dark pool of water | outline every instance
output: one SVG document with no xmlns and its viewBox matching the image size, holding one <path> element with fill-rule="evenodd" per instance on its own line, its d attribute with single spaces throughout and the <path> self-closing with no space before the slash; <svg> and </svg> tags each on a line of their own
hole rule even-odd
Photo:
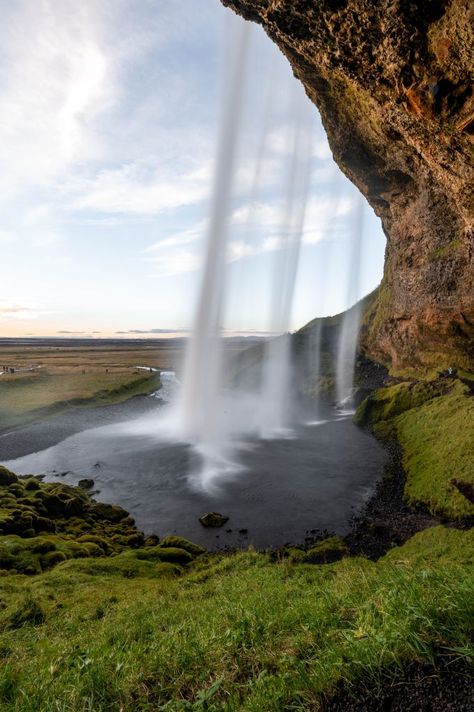
<svg viewBox="0 0 474 712">
<path fill-rule="evenodd" d="M 335 412 L 327 414 L 329 421 L 319 425 L 299 425 L 291 439 L 249 441 L 238 455 L 243 469 L 222 482 L 215 493 L 196 491 L 188 477 L 197 467 L 196 455 L 188 445 L 159 442 L 149 435 L 131 435 L 109 423 L 125 419 L 127 408 L 109 412 L 106 417 L 101 410 L 80 415 L 82 426 L 76 422 L 75 426 L 61 427 L 61 419 L 52 422 L 23 428 L 0 438 L 0 460 L 18 474 L 44 474 L 47 480 L 76 484 L 80 478 L 94 478 L 98 499 L 122 505 L 136 520 L 138 527 L 148 533 L 166 534 L 177 533 L 210 548 L 235 547 L 253 545 L 259 548 L 273 547 L 289 543 L 301 543 L 312 530 L 328 530 L 342 534 L 347 531 L 350 518 L 362 508 L 382 474 L 386 454 L 375 439 L 354 426 L 349 417 L 342 418 Z M 219 511 L 230 519 L 220 530 L 204 529 L 197 519 L 207 511 Z M 129 408 L 128 416 L 136 417 L 140 410 L 150 411 L 150 401 L 138 407 L 136 403 Z M 36 448 L 41 442 L 40 431 L 44 434 L 45 449 Z M 61 440 L 61 434 L 72 432 L 69 436 Z"/>
</svg>

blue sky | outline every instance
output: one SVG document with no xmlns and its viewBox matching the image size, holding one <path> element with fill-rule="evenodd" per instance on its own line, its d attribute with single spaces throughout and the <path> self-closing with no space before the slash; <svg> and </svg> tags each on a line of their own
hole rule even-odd
<svg viewBox="0 0 474 712">
<path fill-rule="evenodd" d="M 202 256 L 216 147 L 222 79 L 229 33 L 239 20 L 213 0 L 0 0 L 1 22 L 0 33 L 0 335 L 57 335 L 63 332 L 109 336 L 117 333 L 185 330 L 191 325 Z M 299 91 L 287 62 L 257 26 L 252 32 L 250 67 L 243 119 L 227 268 L 228 295 L 224 327 L 230 332 L 265 332 L 268 327 L 268 295 L 272 258 L 279 246 L 279 217 L 282 202 L 281 171 L 284 165 L 288 96 Z M 291 325 L 296 328 L 315 316 L 335 313 L 347 307 L 349 258 L 358 193 L 334 165 L 317 112 L 313 109 L 314 145 L 311 189 Z M 360 297 L 375 287 L 381 278 L 385 240 L 378 220 L 367 205 L 364 211 L 363 267 L 359 284 Z M 267 147 L 258 196 L 249 193 L 262 123 L 266 115 Z"/>
</svg>

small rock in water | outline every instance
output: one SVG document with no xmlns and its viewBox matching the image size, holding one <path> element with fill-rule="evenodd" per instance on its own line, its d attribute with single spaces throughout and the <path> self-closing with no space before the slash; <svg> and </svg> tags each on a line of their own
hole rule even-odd
<svg viewBox="0 0 474 712">
<path fill-rule="evenodd" d="M 199 518 L 200 523 L 205 527 L 214 528 L 221 527 L 227 522 L 229 518 L 222 515 L 222 514 L 215 512 L 211 512 L 206 514 Z"/>
<path fill-rule="evenodd" d="M 93 479 L 85 478 L 78 481 L 78 487 L 85 490 L 89 490 L 93 488 L 95 483 Z"/>
<path fill-rule="evenodd" d="M 248 534 L 248 530 L 245 528 L 241 529 L 239 529 L 239 534 L 243 535 L 247 535 Z"/>
</svg>

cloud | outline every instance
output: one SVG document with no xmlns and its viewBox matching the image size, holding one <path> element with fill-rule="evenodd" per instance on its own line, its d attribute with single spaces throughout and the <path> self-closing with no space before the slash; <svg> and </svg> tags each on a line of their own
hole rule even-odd
<svg viewBox="0 0 474 712">
<path fill-rule="evenodd" d="M 230 218 L 230 233 L 236 237 L 228 241 L 226 257 L 228 263 L 277 251 L 283 248 L 288 241 L 282 223 L 283 218 L 281 206 L 277 203 L 249 202 L 238 207 Z M 200 221 L 192 228 L 177 233 L 154 243 L 143 250 L 148 260 L 156 266 L 155 276 L 174 276 L 197 270 L 202 263 L 202 254 L 198 249 L 205 237 L 207 225 L 206 221 Z M 315 244 L 329 236 L 336 236 L 340 228 L 341 218 L 346 218 L 355 206 L 354 197 L 342 196 L 327 196 L 323 198 L 314 196 L 308 201 L 305 224 L 301 241 L 303 245 Z"/>
<path fill-rule="evenodd" d="M 166 329 L 162 328 L 153 328 L 148 330 L 140 329 L 132 329 L 124 331 L 116 331 L 115 334 L 122 334 L 120 335 L 129 334 L 141 335 L 148 334 L 171 334 L 180 333 L 184 334 L 189 332 L 189 329 L 185 328 Z"/>
<path fill-rule="evenodd" d="M 72 181 L 68 189 L 72 193 L 70 207 L 74 209 L 90 209 L 110 213 L 149 215 L 157 214 L 165 210 L 175 209 L 187 205 L 199 203 L 208 197 L 209 191 L 210 170 L 206 171 L 203 167 L 188 169 L 181 173 L 174 167 L 156 157 L 147 157 L 116 168 L 101 170 L 96 176 L 82 180 Z"/>
<path fill-rule="evenodd" d="M 46 311 L 27 305 L 19 305 L 15 303 L 8 302 L 4 300 L 0 300 L 0 319 L 11 320 L 26 320 L 35 319 L 47 313 Z"/>
<path fill-rule="evenodd" d="M 194 226 L 194 227 L 177 233 L 167 238 L 162 239 L 145 248 L 144 253 L 153 253 L 161 251 L 168 248 L 182 245 L 192 243 L 201 239 L 205 233 L 207 222 L 201 221 Z"/>
<path fill-rule="evenodd" d="M 65 0 L 60 3 L 20 1 L 3 12 L 2 27 L 8 27 L 8 32 L 2 31 L 0 83 L 0 114 L 2 118 L 0 133 L 0 187 L 4 196 L 13 194 L 27 186 L 35 186 L 60 175 L 73 161 L 90 159 L 97 156 L 95 141 L 89 127 L 92 119 L 107 108 L 114 95 L 114 87 L 106 56 L 102 46 L 100 4 L 85 0 L 79 7 L 73 0 Z"/>
</svg>

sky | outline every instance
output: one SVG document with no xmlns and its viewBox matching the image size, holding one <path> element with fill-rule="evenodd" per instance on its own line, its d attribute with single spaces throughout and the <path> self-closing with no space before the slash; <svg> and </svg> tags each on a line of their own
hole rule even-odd
<svg viewBox="0 0 474 712">
<path fill-rule="evenodd" d="M 0 336 L 163 336 L 186 333 L 192 324 L 204 251 L 229 44 L 241 20 L 213 0 L 0 0 Z M 268 333 L 272 266 L 281 246 L 281 217 L 288 152 L 288 117 L 295 99 L 304 94 L 287 61 L 258 26 L 252 27 L 238 149 L 238 163 L 231 209 L 226 271 L 227 296 L 223 327 L 226 333 Z M 385 241 L 379 221 L 334 163 L 317 111 L 304 96 L 310 110 L 312 126 L 311 182 L 290 326 L 294 330 L 316 316 L 338 313 L 350 304 L 349 273 L 355 269 L 350 257 L 357 215 L 363 210 L 362 265 L 357 283 L 357 297 L 369 293 L 381 280 Z M 258 186 L 254 177 L 264 135 L 265 149 Z"/>
</svg>

